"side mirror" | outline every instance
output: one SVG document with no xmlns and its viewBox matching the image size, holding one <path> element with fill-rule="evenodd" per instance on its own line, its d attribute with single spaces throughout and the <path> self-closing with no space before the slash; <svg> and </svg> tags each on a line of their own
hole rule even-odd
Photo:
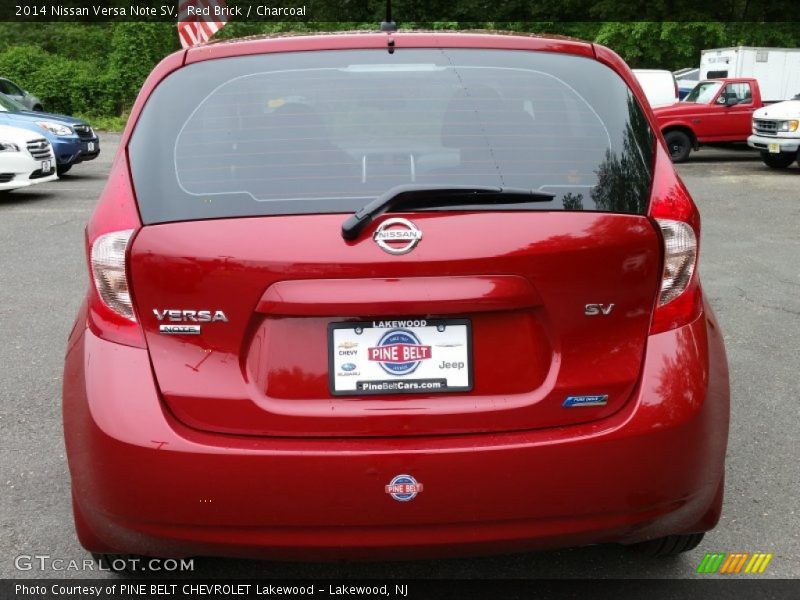
<svg viewBox="0 0 800 600">
<path fill-rule="evenodd" d="M 733 96 L 728 98 L 725 102 L 725 105 L 728 107 L 736 105 L 741 101 L 736 97 Z"/>
</svg>

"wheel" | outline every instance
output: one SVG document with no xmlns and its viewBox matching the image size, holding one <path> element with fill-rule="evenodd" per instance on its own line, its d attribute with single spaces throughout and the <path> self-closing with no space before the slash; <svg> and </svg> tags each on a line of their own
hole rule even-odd
<svg viewBox="0 0 800 600">
<path fill-rule="evenodd" d="M 36 112 L 43 112 L 43 108 L 41 104 L 37 104 L 33 106 L 32 110 Z"/>
<path fill-rule="evenodd" d="M 57 168 L 56 166 L 58 176 L 61 176 L 68 172 L 71 169 L 72 165 L 58 165 L 57 163 Z"/>
<path fill-rule="evenodd" d="M 795 161 L 796 155 L 789 153 L 781 153 L 775 154 L 761 151 L 761 157 L 764 164 L 771 168 L 778 169 L 784 169 L 790 166 Z"/>
<path fill-rule="evenodd" d="M 670 131 L 665 135 L 665 139 L 671 158 L 674 163 L 680 163 L 686 161 L 692 149 L 692 143 L 690 137 L 685 133 L 681 131 Z"/>
<path fill-rule="evenodd" d="M 691 534 L 686 534 L 672 535 L 631 545 L 630 548 L 636 552 L 651 557 L 664 557 L 675 556 L 681 553 L 689 551 L 697 547 L 704 537 L 704 533 L 695 533 Z"/>
</svg>

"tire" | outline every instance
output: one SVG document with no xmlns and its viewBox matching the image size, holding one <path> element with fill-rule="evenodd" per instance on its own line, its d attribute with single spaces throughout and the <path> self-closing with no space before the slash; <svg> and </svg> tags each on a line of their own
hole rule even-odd
<svg viewBox="0 0 800 600">
<path fill-rule="evenodd" d="M 761 151 L 762 162 L 769 167 L 775 169 L 783 169 L 787 168 L 795 161 L 796 155 L 791 153 L 783 153 L 775 154 Z"/>
<path fill-rule="evenodd" d="M 56 168 L 58 176 L 61 176 L 65 174 L 71 169 L 72 165 L 59 165 L 57 164 Z"/>
<path fill-rule="evenodd" d="M 695 533 L 691 534 L 686 534 L 672 535 L 631 545 L 630 548 L 634 551 L 640 554 L 651 557 L 667 557 L 674 556 L 692 550 L 698 546 L 704 537 L 704 533 Z"/>
<path fill-rule="evenodd" d="M 32 107 L 32 109 L 33 111 L 38 112 L 43 112 L 44 109 L 43 109 L 42 105 L 38 104 L 37 104 Z"/>
<path fill-rule="evenodd" d="M 671 158 L 674 163 L 681 163 L 687 160 L 692 149 L 692 143 L 689 135 L 681 131 L 671 131 L 665 134 L 665 139 Z"/>
</svg>

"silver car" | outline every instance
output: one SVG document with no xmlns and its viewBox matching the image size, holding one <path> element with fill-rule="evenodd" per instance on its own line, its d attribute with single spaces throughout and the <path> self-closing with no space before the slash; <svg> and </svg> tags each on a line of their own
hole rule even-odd
<svg viewBox="0 0 800 600">
<path fill-rule="evenodd" d="M 41 101 L 37 97 L 24 90 L 15 83 L 5 78 L 0 77 L 0 93 L 5 94 L 20 103 L 24 105 L 27 109 L 35 111 L 44 111 Z"/>
</svg>

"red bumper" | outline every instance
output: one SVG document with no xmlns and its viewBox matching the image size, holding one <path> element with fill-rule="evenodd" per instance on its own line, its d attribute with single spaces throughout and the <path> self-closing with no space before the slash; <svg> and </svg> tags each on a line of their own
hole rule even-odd
<svg viewBox="0 0 800 600">
<path fill-rule="evenodd" d="M 146 351 L 103 341 L 86 330 L 74 332 L 66 359 L 64 390 L 64 424 L 79 538 L 87 550 L 165 556 L 216 555 L 283 558 L 416 557 L 517 550 L 607 542 L 629 543 L 675 533 L 702 531 L 712 528 L 719 518 L 729 407 L 727 363 L 718 329 L 703 316 L 690 326 L 650 337 L 638 395 L 619 412 L 603 421 L 577 426 L 486 435 L 389 439 L 286 439 L 248 438 L 202 433 L 183 427 L 166 412 L 155 387 Z M 412 502 L 396 502 L 385 491 L 385 485 L 401 472 L 413 475 L 425 487 Z"/>
</svg>

